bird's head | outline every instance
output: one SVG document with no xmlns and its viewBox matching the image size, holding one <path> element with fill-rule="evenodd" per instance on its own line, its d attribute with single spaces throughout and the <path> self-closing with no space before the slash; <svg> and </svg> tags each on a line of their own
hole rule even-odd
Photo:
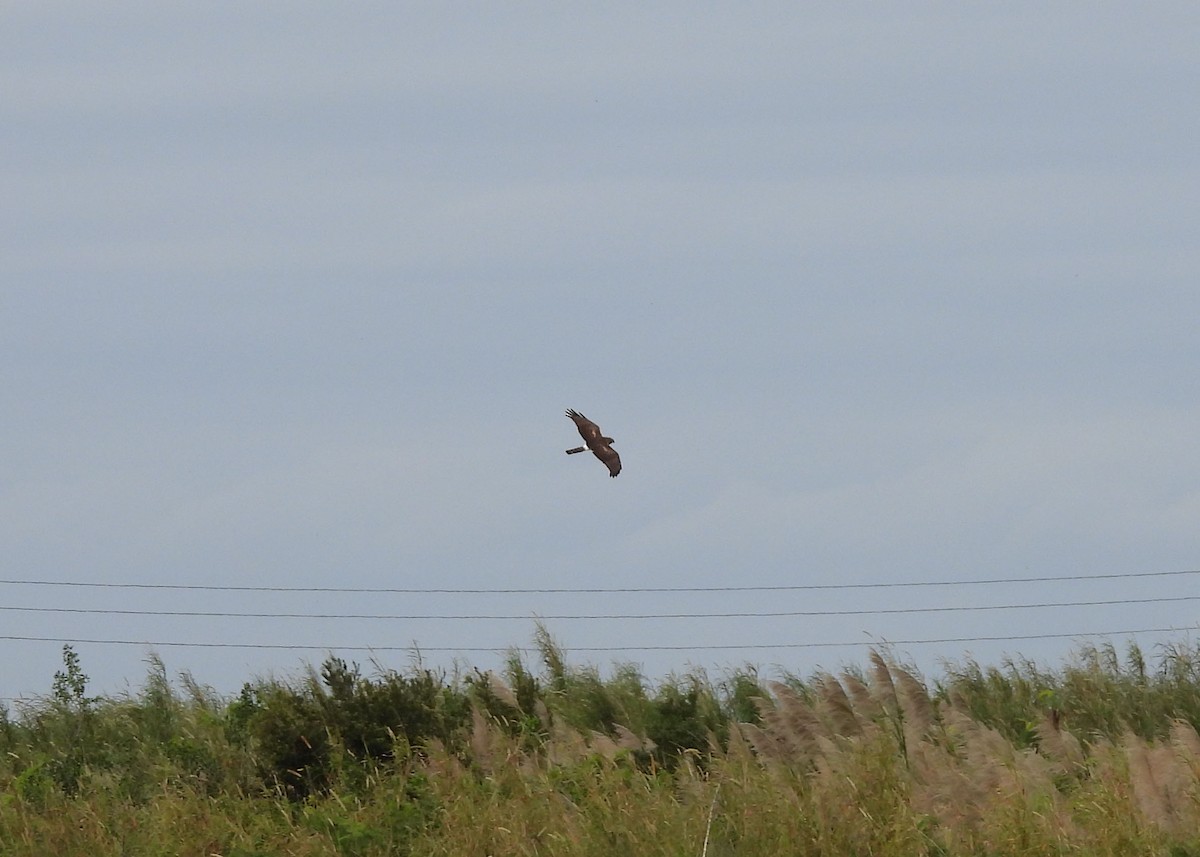
<svg viewBox="0 0 1200 857">
<path fill-rule="evenodd" d="M 601 440 L 605 443 L 610 445 L 616 442 L 612 437 L 602 437 Z"/>
</svg>

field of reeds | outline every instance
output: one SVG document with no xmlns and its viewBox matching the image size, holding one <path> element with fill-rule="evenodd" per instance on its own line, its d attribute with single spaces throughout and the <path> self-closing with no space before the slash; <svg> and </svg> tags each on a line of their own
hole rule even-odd
<svg viewBox="0 0 1200 857">
<path fill-rule="evenodd" d="M 603 676 L 594 668 L 570 665 L 546 632 L 538 630 L 541 662 L 531 667 L 514 653 L 502 675 L 474 672 L 448 676 L 415 667 L 403 672 L 361 669 L 332 657 L 300 679 L 249 682 L 234 698 L 221 698 L 186 674 L 172 681 L 154 656 L 141 692 L 119 698 L 90 697 L 85 666 L 68 646 L 46 697 L 0 716 L 0 852 L 6 855 L 448 855 L 712 855 L 1200 855 L 1200 649 L 1180 643 L 1146 657 L 1138 648 L 1086 647 L 1054 669 L 1015 659 L 998 665 L 946 664 L 938 677 L 926 678 L 885 651 L 871 651 L 864 666 L 833 675 L 761 677 L 750 668 L 714 678 L 696 672 L 652 682 L 629 666 Z"/>
</svg>

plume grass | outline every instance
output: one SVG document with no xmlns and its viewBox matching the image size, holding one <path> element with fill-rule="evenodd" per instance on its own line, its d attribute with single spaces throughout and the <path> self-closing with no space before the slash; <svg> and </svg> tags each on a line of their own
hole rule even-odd
<svg viewBox="0 0 1200 857">
<path fill-rule="evenodd" d="M 749 668 L 714 684 L 699 672 L 651 683 L 630 665 L 603 677 L 595 668 L 573 666 L 560 650 L 542 652 L 540 672 L 511 660 L 503 676 L 484 672 L 449 678 L 419 670 L 365 674 L 334 658 L 296 682 L 261 681 L 224 700 L 186 675 L 172 684 L 161 661 L 151 657 L 143 690 L 120 698 L 91 697 L 80 660 L 68 651 L 48 697 L 0 717 L 0 841 L 11 855 L 452 855 L 839 855 L 1200 854 L 1200 760 L 1194 656 L 1180 647 L 1162 652 L 1159 662 L 1104 647 L 1084 650 L 1057 671 L 1014 660 L 993 668 L 953 664 L 934 682 L 884 652 L 870 652 L 867 668 L 770 683 Z"/>
</svg>

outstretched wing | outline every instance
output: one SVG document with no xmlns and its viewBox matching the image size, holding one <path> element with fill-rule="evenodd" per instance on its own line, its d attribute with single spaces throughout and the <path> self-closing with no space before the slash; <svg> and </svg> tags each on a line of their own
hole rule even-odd
<svg viewBox="0 0 1200 857">
<path fill-rule="evenodd" d="M 566 416 L 573 420 L 586 444 L 586 448 L 591 450 L 596 457 L 608 468 L 611 477 L 616 477 L 621 469 L 621 463 L 619 455 L 612 447 L 613 439 L 603 435 L 598 425 L 573 409 L 567 409 Z M 579 448 L 567 450 L 568 454 L 583 452 L 584 446 Z"/>
<path fill-rule="evenodd" d="M 580 434 L 585 441 L 589 448 L 595 449 L 595 444 L 603 444 L 603 436 L 598 425 L 573 409 L 566 410 L 566 416 L 570 418 L 575 422 Z"/>
<path fill-rule="evenodd" d="M 621 464 L 620 457 L 613 447 L 605 443 L 601 443 L 591 448 L 595 456 L 606 465 L 610 473 L 610 477 L 616 477 L 621 470 Z"/>
</svg>

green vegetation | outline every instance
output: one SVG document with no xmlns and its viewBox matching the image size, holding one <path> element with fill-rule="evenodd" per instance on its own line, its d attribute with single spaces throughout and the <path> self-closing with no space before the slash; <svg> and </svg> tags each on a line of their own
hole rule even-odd
<svg viewBox="0 0 1200 857">
<path fill-rule="evenodd" d="M 713 680 L 699 672 L 652 683 L 628 665 L 605 677 L 592 668 L 571 666 L 548 635 L 538 630 L 541 663 L 533 670 L 513 653 L 502 676 L 477 672 L 455 678 L 418 668 L 368 674 L 334 657 L 298 681 L 260 680 L 225 700 L 185 675 L 173 685 L 156 657 L 140 694 L 118 698 L 89 697 L 87 674 L 70 646 L 46 698 L 14 712 L 0 709 L 0 850 L 7 855 L 455 855 L 897 855 L 1200 855 L 1200 650 L 1183 646 L 1164 649 L 1151 664 L 1139 649 L 1084 648 L 1055 671 L 1024 661 L 951 665 L 932 683 L 885 652 L 872 652 L 864 669 L 765 682 L 750 668 Z"/>
</svg>

